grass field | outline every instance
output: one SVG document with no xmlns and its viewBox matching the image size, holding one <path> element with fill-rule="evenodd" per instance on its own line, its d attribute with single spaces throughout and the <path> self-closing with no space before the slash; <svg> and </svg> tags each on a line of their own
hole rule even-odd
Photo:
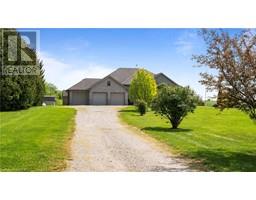
<svg viewBox="0 0 256 200">
<path fill-rule="evenodd" d="M 58 171 L 65 168 L 65 161 L 69 155 L 69 139 L 71 138 L 74 126 L 74 120 L 75 110 L 71 108 L 57 107 L 50 106 L 48 107 L 36 107 L 26 110 L 11 112 L 0 112 L 0 171 Z"/>
<path fill-rule="evenodd" d="M 123 109 L 120 113 L 122 120 L 131 125 L 139 128 L 149 135 L 170 146 L 173 151 L 197 162 L 192 162 L 191 167 L 202 170 L 209 171 L 256 171 L 256 124 L 251 121 L 245 114 L 235 109 L 231 109 L 221 112 L 211 107 L 198 107 L 194 114 L 189 114 L 182 122 L 179 129 L 177 130 L 170 129 L 170 125 L 166 119 L 156 116 L 153 112 L 149 112 L 145 115 L 141 116 L 136 112 L 134 107 L 130 106 Z"/>
<path fill-rule="evenodd" d="M 216 101 L 211 100 L 207 100 L 206 102 L 205 100 L 205 106 L 207 106 L 212 107 L 215 103 L 216 105 Z"/>
</svg>

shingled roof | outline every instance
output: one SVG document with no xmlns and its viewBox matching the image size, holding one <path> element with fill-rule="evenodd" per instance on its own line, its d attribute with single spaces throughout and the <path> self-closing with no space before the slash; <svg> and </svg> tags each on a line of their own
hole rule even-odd
<svg viewBox="0 0 256 200">
<path fill-rule="evenodd" d="M 138 68 L 119 68 L 104 78 L 110 77 L 112 78 L 121 84 L 125 86 L 130 85 L 132 79 L 134 74 L 140 69 Z M 90 78 L 86 78 L 81 81 L 68 89 L 69 90 L 88 90 L 93 86 L 99 81 L 103 79 Z M 156 77 L 160 76 L 158 75 L 163 75 L 172 82 L 172 83 L 178 85 L 168 77 L 162 73 L 156 74 L 151 73 Z"/>
<path fill-rule="evenodd" d="M 166 77 L 169 81 L 173 83 L 173 84 L 178 86 L 178 84 L 171 79 L 163 73 L 157 73 L 159 74 L 154 74 L 154 77 L 157 78 L 158 76 L 162 76 Z"/>
<path fill-rule="evenodd" d="M 90 89 L 90 87 L 100 80 L 102 79 L 90 78 L 86 78 L 82 80 L 68 89 L 69 90 L 86 90 Z"/>
<path fill-rule="evenodd" d="M 119 82 L 124 85 L 129 85 L 132 79 L 134 74 L 136 74 L 134 73 L 140 69 L 138 68 L 119 68 L 113 72 L 108 76 L 110 76 Z"/>
</svg>

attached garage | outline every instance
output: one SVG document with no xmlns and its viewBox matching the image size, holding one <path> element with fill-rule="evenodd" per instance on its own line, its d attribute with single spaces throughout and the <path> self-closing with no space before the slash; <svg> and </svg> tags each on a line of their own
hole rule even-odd
<svg viewBox="0 0 256 200">
<path fill-rule="evenodd" d="M 112 92 L 111 94 L 110 92 L 110 105 L 125 105 L 125 93 L 116 93 Z"/>
<path fill-rule="evenodd" d="M 95 105 L 107 105 L 107 93 L 101 92 L 93 92 L 92 95 L 92 104 Z"/>
<path fill-rule="evenodd" d="M 82 91 L 78 91 L 72 90 L 74 91 L 69 91 L 69 104 L 72 105 L 85 105 L 89 104 L 89 95 L 88 91 L 86 91 L 80 90 Z"/>
</svg>

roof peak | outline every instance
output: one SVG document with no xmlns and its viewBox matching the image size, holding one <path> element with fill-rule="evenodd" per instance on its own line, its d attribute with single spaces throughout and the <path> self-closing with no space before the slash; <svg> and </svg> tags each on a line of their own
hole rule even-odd
<svg viewBox="0 0 256 200">
<path fill-rule="evenodd" d="M 117 68 L 117 70 L 120 69 L 139 69 L 139 67 L 121 67 Z"/>
<path fill-rule="evenodd" d="M 80 81 L 89 80 L 101 80 L 103 78 L 85 78 Z"/>
</svg>

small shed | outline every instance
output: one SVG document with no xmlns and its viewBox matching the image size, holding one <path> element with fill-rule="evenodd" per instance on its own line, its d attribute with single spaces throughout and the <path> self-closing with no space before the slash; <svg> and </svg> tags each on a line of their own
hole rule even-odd
<svg viewBox="0 0 256 200">
<path fill-rule="evenodd" d="M 43 103 L 47 105 L 55 105 L 56 102 L 55 97 L 56 96 L 44 96 L 43 99 Z"/>
</svg>

